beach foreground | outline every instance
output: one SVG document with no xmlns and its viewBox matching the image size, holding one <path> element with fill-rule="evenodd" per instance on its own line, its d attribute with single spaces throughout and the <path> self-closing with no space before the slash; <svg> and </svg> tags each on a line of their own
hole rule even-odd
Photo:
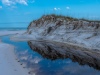
<svg viewBox="0 0 100 75">
<path fill-rule="evenodd" d="M 18 60 L 15 55 L 14 52 L 14 46 L 12 45 L 7 44 L 0 41 L 0 75 L 30 75 L 28 73 L 28 69 L 22 67 L 24 67 L 23 65 L 19 65 L 22 63 L 18 62 Z M 15 34 L 21 32 L 25 32 L 23 31 L 0 31 L 0 36 L 7 35 Z"/>
</svg>

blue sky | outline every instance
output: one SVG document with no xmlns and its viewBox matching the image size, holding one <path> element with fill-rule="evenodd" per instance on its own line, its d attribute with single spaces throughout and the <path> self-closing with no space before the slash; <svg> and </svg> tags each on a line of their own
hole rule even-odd
<svg viewBox="0 0 100 75">
<path fill-rule="evenodd" d="M 66 15 L 74 17 L 82 18 L 93 19 L 100 19 L 99 16 L 100 18 L 100 0 L 0 0 L 0 27 L 27 27 L 29 23 L 30 22 L 35 19 L 37 19 L 43 15 L 44 14 L 52 14 L 52 13 L 65 15 L 66 17 Z"/>
</svg>

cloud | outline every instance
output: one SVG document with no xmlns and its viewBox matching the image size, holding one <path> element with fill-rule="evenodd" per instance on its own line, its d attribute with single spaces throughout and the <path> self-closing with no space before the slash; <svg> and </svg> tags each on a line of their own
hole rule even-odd
<svg viewBox="0 0 100 75">
<path fill-rule="evenodd" d="M 4 5 L 11 6 L 9 5 L 15 4 L 12 0 L 2 0 L 2 2 Z"/>
<path fill-rule="evenodd" d="M 71 8 L 67 6 L 66 9 L 69 10 Z"/>
<path fill-rule="evenodd" d="M 28 5 L 27 0 L 16 0 L 17 3 L 21 4 Z"/>
<path fill-rule="evenodd" d="M 60 10 L 62 9 L 58 8 L 56 9 Z"/>
<path fill-rule="evenodd" d="M 54 8 L 54 10 L 57 10 L 57 8 Z"/>
<path fill-rule="evenodd" d="M 56 8 L 55 6 L 54 10 L 56 11 L 57 10 L 62 10 L 60 8 Z"/>
<path fill-rule="evenodd" d="M 9 6 L 14 5 L 18 3 L 19 4 L 28 5 L 28 1 L 26 0 L 1 0 L 2 2 L 2 4 Z"/>
<path fill-rule="evenodd" d="M 2 6 L 0 6 L 0 9 L 2 9 Z"/>
</svg>

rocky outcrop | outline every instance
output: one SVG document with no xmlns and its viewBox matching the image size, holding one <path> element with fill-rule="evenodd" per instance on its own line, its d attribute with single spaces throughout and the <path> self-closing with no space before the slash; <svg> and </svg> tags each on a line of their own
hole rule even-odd
<svg viewBox="0 0 100 75">
<path fill-rule="evenodd" d="M 34 40 L 35 37 L 35 39 L 42 40 L 48 40 L 60 42 L 75 44 L 75 45 L 82 46 L 89 48 L 99 49 L 100 47 L 100 22 L 98 21 L 92 21 L 81 19 L 77 19 L 69 17 L 54 15 L 46 15 L 37 20 L 31 22 L 29 26 L 28 27 L 27 33 L 28 35 L 32 35 Z"/>
</svg>

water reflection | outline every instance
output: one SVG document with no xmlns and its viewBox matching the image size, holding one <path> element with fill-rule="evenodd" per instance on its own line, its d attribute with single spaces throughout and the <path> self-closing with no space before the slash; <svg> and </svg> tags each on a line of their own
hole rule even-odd
<svg viewBox="0 0 100 75">
<path fill-rule="evenodd" d="M 29 73 L 33 75 L 100 75 L 100 70 L 99 72 L 100 67 L 99 62 L 99 51 L 95 52 L 96 51 L 91 51 L 91 52 L 88 50 L 81 49 L 73 46 L 72 47 L 67 45 L 66 47 L 64 44 L 54 43 L 43 42 L 29 41 L 28 43 L 24 42 L 16 42 L 16 44 L 17 49 L 15 49 L 17 55 L 20 61 L 20 63 L 23 63 L 22 67 L 27 67 L 30 71 Z M 15 42 L 13 43 L 14 45 L 15 43 Z M 96 70 L 97 68 L 99 70 Z M 96 69 L 94 69 L 95 67 Z M 80 64 L 82 65 L 79 65 Z M 89 67 L 90 66 L 92 67 Z"/>
<path fill-rule="evenodd" d="M 68 45 L 61 44 L 59 43 L 55 43 L 41 42 L 29 41 L 28 43 L 32 50 L 36 51 L 37 52 L 42 55 L 42 57 L 53 60 L 59 59 L 63 59 L 70 58 L 73 62 L 77 62 L 81 65 L 89 65 L 89 66 L 94 68 L 100 70 L 100 51 L 94 50 L 90 51 L 92 50 L 83 49 L 76 47 Z"/>
<path fill-rule="evenodd" d="M 2 37 L 2 39 L 3 42 L 11 44 L 15 46 L 15 52 L 18 58 L 17 62 L 19 60 L 21 61 L 18 63 L 21 63 L 24 69 L 26 67 L 31 70 L 30 71 L 29 73 L 33 75 L 100 75 L 100 52 L 98 51 L 91 51 L 68 45 L 67 46 L 64 44 L 55 43 L 41 42 L 29 41 L 28 43 L 26 42 L 16 42 L 9 40 L 9 36 L 6 36 Z M 31 50 L 30 48 L 31 46 Z M 82 65 L 79 65 L 80 64 Z M 89 67 L 90 66 L 92 67 Z"/>
</svg>

